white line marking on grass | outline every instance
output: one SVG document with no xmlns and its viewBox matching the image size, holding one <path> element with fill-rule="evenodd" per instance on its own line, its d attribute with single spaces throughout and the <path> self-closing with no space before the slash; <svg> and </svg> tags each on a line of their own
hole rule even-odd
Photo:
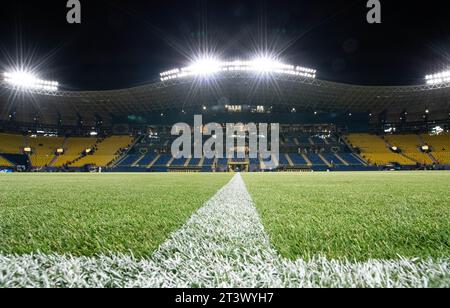
<svg viewBox="0 0 450 308">
<path fill-rule="evenodd" d="M 190 218 L 186 225 L 172 235 L 149 260 L 137 260 L 129 256 L 117 255 L 92 258 L 80 258 L 54 255 L 0 256 L 0 287 L 174 287 L 423 287 L 450 287 L 450 260 L 435 261 L 431 260 L 370 261 L 358 263 L 346 261 L 331 261 L 319 257 L 306 262 L 301 260 L 294 262 L 280 257 L 271 245 L 251 198 L 239 173 L 208 202 Z"/>
</svg>

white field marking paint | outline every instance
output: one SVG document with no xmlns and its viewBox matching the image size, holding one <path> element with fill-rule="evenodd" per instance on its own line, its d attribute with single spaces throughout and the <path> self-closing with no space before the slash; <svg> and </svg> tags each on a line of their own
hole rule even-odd
<svg viewBox="0 0 450 308">
<path fill-rule="evenodd" d="M 431 287 L 450 287 L 450 260 L 409 260 L 389 261 L 373 260 L 366 262 L 332 261 L 319 257 L 309 261 L 299 260 L 295 262 L 280 257 L 271 245 L 251 198 L 239 173 L 194 215 L 183 227 L 172 235 L 149 260 L 137 260 L 132 257 L 122 255 L 102 256 L 94 258 L 36 254 L 23 256 L 0 256 L 0 287 Z"/>
</svg>

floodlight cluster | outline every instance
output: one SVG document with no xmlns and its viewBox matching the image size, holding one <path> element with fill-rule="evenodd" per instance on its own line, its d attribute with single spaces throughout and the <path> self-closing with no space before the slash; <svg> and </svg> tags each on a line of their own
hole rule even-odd
<svg viewBox="0 0 450 308">
<path fill-rule="evenodd" d="M 253 72 L 259 74 L 280 74 L 296 76 L 315 79 L 317 71 L 313 69 L 291 65 L 267 58 L 258 58 L 250 61 L 239 61 L 241 60 L 225 62 L 213 59 L 208 59 L 200 60 L 185 68 L 179 68 L 164 72 L 160 74 L 161 81 L 165 81 L 190 77 L 209 77 L 224 72 Z"/>
<path fill-rule="evenodd" d="M 435 84 L 450 83 L 450 69 L 449 71 L 445 71 L 437 74 L 432 75 L 428 75 L 425 77 L 427 84 L 431 85 Z"/>
<path fill-rule="evenodd" d="M 19 89 L 41 90 L 54 91 L 58 90 L 59 83 L 55 81 L 51 81 L 41 80 L 31 73 L 18 71 L 19 72 L 4 73 L 4 82 Z"/>
</svg>

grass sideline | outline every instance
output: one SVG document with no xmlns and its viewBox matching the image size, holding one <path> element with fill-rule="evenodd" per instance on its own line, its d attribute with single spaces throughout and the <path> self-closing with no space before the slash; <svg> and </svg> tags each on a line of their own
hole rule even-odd
<svg viewBox="0 0 450 308">
<path fill-rule="evenodd" d="M 46 254 L 70 254 L 76 256 L 93 256 L 99 254 L 119 253 L 132 254 L 136 257 L 149 257 L 170 234 L 182 226 L 196 210 L 200 207 L 231 179 L 230 174 L 12 174 L 0 176 L 0 254 L 24 254 L 40 252 Z"/>
<path fill-rule="evenodd" d="M 330 259 L 347 259 L 359 261 L 366 261 L 370 259 L 396 259 L 400 256 L 414 258 L 448 258 L 450 254 L 450 172 L 416 172 L 382 173 L 372 172 L 368 173 L 263 174 L 245 174 L 244 179 L 260 213 L 263 222 L 272 242 L 282 255 L 291 259 L 303 258 L 310 259 L 320 255 Z"/>
</svg>

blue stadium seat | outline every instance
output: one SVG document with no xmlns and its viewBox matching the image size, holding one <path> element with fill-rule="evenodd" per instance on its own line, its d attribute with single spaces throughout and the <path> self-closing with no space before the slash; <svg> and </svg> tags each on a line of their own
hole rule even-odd
<svg viewBox="0 0 450 308">
<path fill-rule="evenodd" d="M 309 140 L 309 136 L 307 135 L 302 135 L 298 137 L 298 141 L 299 140 L 301 144 L 310 144 Z"/>
<path fill-rule="evenodd" d="M 127 155 L 125 159 L 121 161 L 118 165 L 120 167 L 125 167 L 133 165 L 140 157 L 139 155 L 131 154 L 132 155 Z"/>
<path fill-rule="evenodd" d="M 316 145 L 321 146 L 325 145 L 325 141 L 321 138 L 317 137 L 312 137 L 312 139 L 315 144 Z"/>
<path fill-rule="evenodd" d="M 352 166 L 363 166 L 363 163 L 357 159 L 357 158 L 352 155 L 352 153 L 341 153 L 343 154 L 339 154 L 342 158 L 343 159 Z"/>
<path fill-rule="evenodd" d="M 4 158 L 13 164 L 17 166 L 28 166 L 28 158 L 26 155 L 18 154 L 1 154 Z"/>
<path fill-rule="evenodd" d="M 228 165 L 228 159 L 226 158 L 222 158 L 218 159 L 218 166 L 221 167 L 227 167 Z"/>
<path fill-rule="evenodd" d="M 289 154 L 290 157 L 293 163 L 298 166 L 298 165 L 302 166 L 307 165 L 307 163 L 305 159 L 300 155 L 296 153 L 291 153 L 293 154 Z"/>
<path fill-rule="evenodd" d="M 171 165 L 172 166 L 176 167 L 180 167 L 184 166 L 187 160 L 186 158 L 181 158 L 179 159 L 174 159 Z"/>
<path fill-rule="evenodd" d="M 307 157 L 311 162 L 313 166 L 326 166 L 326 164 L 317 154 L 313 153 L 309 153 L 308 155 L 307 153 Z"/>
<path fill-rule="evenodd" d="M 280 154 L 279 164 L 283 166 L 288 166 L 290 165 L 289 162 L 284 154 Z"/>
<path fill-rule="evenodd" d="M 325 154 L 323 154 L 323 157 L 329 162 L 333 165 L 338 166 L 343 166 L 345 165 L 336 155 L 329 153 Z"/>
<path fill-rule="evenodd" d="M 203 163 L 203 166 L 210 166 L 210 168 L 213 164 L 215 159 L 206 159 L 206 157 Z"/>
<path fill-rule="evenodd" d="M 172 156 L 167 154 L 164 154 L 159 157 L 159 159 L 155 162 L 154 166 L 164 166 L 165 168 L 172 158 Z"/>
<path fill-rule="evenodd" d="M 138 165 L 143 166 L 147 166 L 151 164 L 155 159 L 157 155 L 153 154 L 147 154 L 139 161 Z"/>
<path fill-rule="evenodd" d="M 202 159 L 192 158 L 189 163 L 190 168 L 191 167 L 195 167 L 198 166 L 201 160 Z"/>
</svg>

